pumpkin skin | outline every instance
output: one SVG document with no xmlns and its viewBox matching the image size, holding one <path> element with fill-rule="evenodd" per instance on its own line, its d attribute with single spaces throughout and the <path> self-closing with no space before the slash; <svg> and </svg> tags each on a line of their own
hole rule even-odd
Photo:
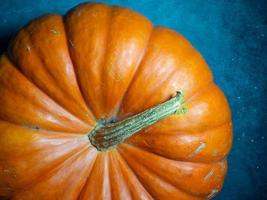
<svg viewBox="0 0 267 200">
<path fill-rule="evenodd" d="M 64 17 L 52 14 L 34 20 L 20 31 L 10 44 L 8 52 L 0 57 L 0 198 L 5 199 L 35 200 L 58 199 L 122 200 L 129 199 L 168 199 L 191 200 L 210 199 L 221 190 L 227 168 L 226 158 L 232 143 L 232 127 L 230 110 L 225 96 L 213 82 L 212 75 L 205 61 L 186 39 L 176 32 L 164 27 L 154 27 L 150 21 L 138 13 L 124 8 L 95 3 L 84 3 L 71 10 Z M 104 151 L 99 151 L 91 145 L 87 135 L 95 126 L 99 118 L 119 121 L 163 102 L 177 91 L 183 91 L 187 112 L 183 115 L 172 115 L 142 130 L 114 148 Z"/>
</svg>

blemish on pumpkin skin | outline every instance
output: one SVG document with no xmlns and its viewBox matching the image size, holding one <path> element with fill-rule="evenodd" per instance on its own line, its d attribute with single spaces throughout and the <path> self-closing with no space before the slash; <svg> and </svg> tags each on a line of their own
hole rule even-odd
<svg viewBox="0 0 267 200">
<path fill-rule="evenodd" d="M 55 35 L 59 35 L 59 32 L 57 30 L 51 29 L 50 32 Z"/>
<path fill-rule="evenodd" d="M 119 81 L 123 80 L 123 78 L 121 74 L 117 74 L 113 71 L 110 71 L 110 76 L 115 79 L 113 80 L 116 82 L 121 82 Z"/>
<path fill-rule="evenodd" d="M 143 140 L 143 145 L 146 147 L 150 147 L 151 145 L 151 144 L 148 140 L 144 139 L 146 140 Z"/>
<path fill-rule="evenodd" d="M 30 36 L 33 35 L 33 31 L 32 30 L 28 30 L 28 33 Z"/>
<path fill-rule="evenodd" d="M 75 48 L 75 46 L 72 40 L 70 39 L 69 38 L 69 42 L 72 48 Z"/>
<path fill-rule="evenodd" d="M 39 126 L 33 125 L 24 125 L 25 128 L 34 129 L 35 130 L 39 130 L 41 128 Z"/>
<path fill-rule="evenodd" d="M 206 144 L 207 143 L 201 143 L 188 157 L 188 158 L 192 158 L 194 156 L 199 152 L 205 148 Z"/>
<path fill-rule="evenodd" d="M 221 161 L 218 163 L 220 166 L 222 171 L 226 170 L 225 169 L 225 165 L 223 161 Z"/>
<path fill-rule="evenodd" d="M 5 169 L 1 171 L 1 175 L 2 174 L 6 176 L 13 177 L 11 178 L 16 178 L 17 176 L 15 172 L 15 170 L 9 169 Z"/>
<path fill-rule="evenodd" d="M 211 199 L 216 196 L 216 195 L 219 191 L 219 189 L 213 189 L 209 195 L 207 197 L 208 200 Z"/>
<path fill-rule="evenodd" d="M 94 12 L 92 12 L 91 15 L 92 17 L 96 17 L 98 15 Z"/>
<path fill-rule="evenodd" d="M 216 149 L 212 151 L 212 156 L 217 157 L 218 153 L 218 151 Z"/>
<path fill-rule="evenodd" d="M 219 174 L 215 176 L 215 181 L 217 181 L 217 182 L 222 180 L 222 178 Z"/>
<path fill-rule="evenodd" d="M 29 53 L 31 49 L 31 46 L 30 45 L 26 45 L 26 49 Z"/>
<path fill-rule="evenodd" d="M 142 131 L 145 133 L 149 132 L 152 128 L 151 126 L 146 128 Z"/>
<path fill-rule="evenodd" d="M 214 174 L 215 170 L 213 167 L 203 179 L 204 181 L 208 181 L 210 177 Z"/>
</svg>

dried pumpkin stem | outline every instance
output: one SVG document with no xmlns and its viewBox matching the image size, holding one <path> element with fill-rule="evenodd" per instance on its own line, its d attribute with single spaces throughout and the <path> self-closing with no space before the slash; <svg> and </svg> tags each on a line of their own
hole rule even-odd
<svg viewBox="0 0 267 200">
<path fill-rule="evenodd" d="M 154 107 L 148 109 L 140 113 L 130 117 L 118 122 L 111 123 L 105 124 L 105 120 L 100 120 L 97 125 L 88 135 L 90 141 L 92 145 L 96 147 L 100 151 L 104 151 L 108 149 L 112 148 L 121 143 L 126 139 L 141 130 L 157 122 L 161 119 L 165 118 L 173 114 L 179 114 L 185 112 L 184 107 L 182 110 L 182 96 L 181 92 L 177 92 L 176 96 Z"/>
</svg>

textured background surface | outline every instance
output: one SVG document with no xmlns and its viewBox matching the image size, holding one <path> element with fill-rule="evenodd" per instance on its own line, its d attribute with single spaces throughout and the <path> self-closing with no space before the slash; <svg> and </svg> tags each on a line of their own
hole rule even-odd
<svg viewBox="0 0 267 200">
<path fill-rule="evenodd" d="M 267 199 L 267 195 L 262 191 L 267 190 L 267 157 L 264 151 L 267 151 L 267 47 L 267 5 L 266 0 L 259 1 L 253 0 L 222 0 L 218 1 L 212 0 L 189 0 L 185 1 L 179 0 L 158 1 L 152 0 L 140 0 L 138 1 L 122 0 L 101 1 L 104 2 L 129 7 L 147 16 L 155 25 L 163 25 L 176 30 L 184 35 L 202 54 L 209 64 L 214 74 L 215 82 L 222 88 L 231 104 L 234 128 L 234 145 L 231 153 L 229 157 L 229 170 L 225 182 L 224 190 L 214 199 L 219 200 L 260 200 Z M 6 48 L 7 43 L 11 36 L 28 21 L 45 13 L 54 12 L 63 14 L 70 8 L 83 1 L 73 0 L 59 0 L 55 1 L 49 0 L 1 0 L 0 7 L 0 52 L 2 53 Z"/>
</svg>

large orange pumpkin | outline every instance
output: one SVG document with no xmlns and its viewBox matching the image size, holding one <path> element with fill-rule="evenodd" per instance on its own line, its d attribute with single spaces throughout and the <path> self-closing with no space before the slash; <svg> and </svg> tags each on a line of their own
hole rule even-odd
<svg viewBox="0 0 267 200">
<path fill-rule="evenodd" d="M 232 130 L 230 110 L 224 95 L 213 82 L 211 73 L 205 61 L 186 39 L 174 31 L 163 27 L 154 27 L 149 20 L 137 13 L 125 8 L 93 3 L 85 3 L 71 10 L 66 16 L 48 15 L 33 21 L 20 31 L 10 44 L 8 52 L 0 57 L 0 199 L 41 200 L 73 199 L 94 200 L 123 200 L 134 199 L 187 200 L 212 198 L 222 187 L 227 165 L 226 158 L 232 143 Z"/>
</svg>

